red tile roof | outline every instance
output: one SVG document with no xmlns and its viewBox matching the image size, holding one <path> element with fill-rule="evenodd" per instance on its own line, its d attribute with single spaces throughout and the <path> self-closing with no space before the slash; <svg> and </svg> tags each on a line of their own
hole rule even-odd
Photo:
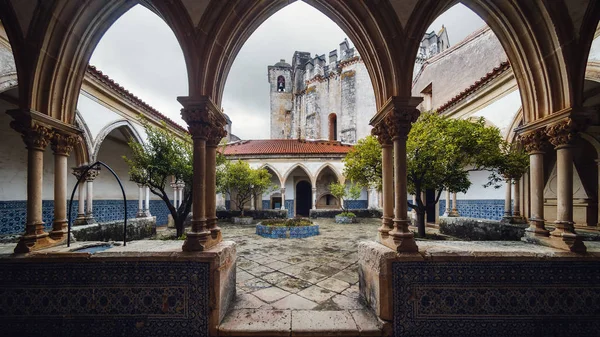
<svg viewBox="0 0 600 337">
<path fill-rule="evenodd" d="M 510 63 L 507 61 L 501 63 L 498 67 L 493 68 L 493 70 L 481 78 L 473 84 L 464 90 L 444 104 L 437 108 L 437 112 L 441 113 L 446 110 L 453 106 L 497 77 L 501 74 L 510 69 Z"/>
<path fill-rule="evenodd" d="M 114 90 L 122 96 L 130 100 L 135 104 L 139 106 L 147 112 L 153 115 L 159 119 L 165 121 L 167 125 L 169 125 L 186 133 L 188 133 L 188 130 L 149 105 L 109 77 L 103 73 L 94 66 L 88 64 L 87 73 L 93 77 L 99 80 L 110 88 Z"/>
<path fill-rule="evenodd" d="M 227 144 L 224 155 L 253 155 L 276 154 L 346 154 L 352 149 L 353 145 L 343 144 L 337 141 L 310 140 L 288 139 L 269 139 L 265 140 L 248 140 Z"/>
</svg>

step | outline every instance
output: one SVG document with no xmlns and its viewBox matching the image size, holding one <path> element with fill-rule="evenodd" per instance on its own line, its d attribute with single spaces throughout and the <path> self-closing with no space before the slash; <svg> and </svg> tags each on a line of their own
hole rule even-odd
<svg viewBox="0 0 600 337">
<path fill-rule="evenodd" d="M 237 337 L 248 336 L 364 336 L 384 336 L 384 330 L 389 331 L 389 327 L 382 323 L 369 310 L 342 310 L 334 311 L 300 310 L 249 309 L 238 309 L 229 312 L 219 327 L 219 336 L 233 336 Z"/>
</svg>

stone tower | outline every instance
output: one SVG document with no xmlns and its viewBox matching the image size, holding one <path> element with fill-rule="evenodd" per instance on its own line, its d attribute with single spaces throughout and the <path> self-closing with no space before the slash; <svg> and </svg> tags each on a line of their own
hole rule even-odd
<svg viewBox="0 0 600 337">
<path fill-rule="evenodd" d="M 286 63 L 284 59 L 281 59 L 280 62 L 268 67 L 268 80 L 270 84 L 270 137 L 272 139 L 279 139 L 290 138 L 292 134 L 293 123 L 292 108 L 293 89 L 292 76 L 292 68 L 290 64 Z"/>
</svg>

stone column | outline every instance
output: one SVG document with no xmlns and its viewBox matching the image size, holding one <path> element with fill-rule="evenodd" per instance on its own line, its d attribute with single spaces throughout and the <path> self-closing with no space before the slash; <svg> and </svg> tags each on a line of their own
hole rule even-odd
<svg viewBox="0 0 600 337">
<path fill-rule="evenodd" d="M 150 202 L 150 190 L 148 186 L 146 186 L 145 189 L 145 205 L 144 209 L 145 217 L 151 217 L 150 208 L 149 210 Z"/>
<path fill-rule="evenodd" d="M 178 194 L 179 194 L 177 203 L 177 207 L 180 207 L 182 203 L 183 199 L 183 194 L 185 186 L 186 185 L 182 182 L 178 184 Z M 216 196 L 216 192 L 215 190 L 215 194 Z M 216 188 L 215 189 L 216 191 Z M 216 201 L 215 202 L 216 204 Z"/>
<path fill-rule="evenodd" d="M 286 189 L 282 187 L 280 190 L 281 192 L 281 205 L 280 209 L 282 210 L 285 210 L 285 191 Z"/>
<path fill-rule="evenodd" d="M 78 187 L 78 212 L 77 217 L 72 224 L 76 226 L 78 225 L 82 225 L 86 224 L 85 209 L 85 201 L 86 197 L 85 193 L 86 189 L 86 183 L 85 179 L 80 179 L 84 169 L 85 169 L 85 166 L 81 166 L 72 168 L 72 173 L 76 178 L 79 182 Z"/>
<path fill-rule="evenodd" d="M 314 187 L 312 189 L 312 198 L 313 202 L 312 207 L 313 210 L 316 210 L 317 198 L 317 189 L 318 188 Z"/>
<path fill-rule="evenodd" d="M 87 171 L 86 178 L 85 176 L 86 182 L 86 189 L 87 187 L 86 194 L 86 223 L 91 224 L 96 223 L 93 214 L 93 183 L 94 179 L 98 176 L 99 170 L 94 168 Z"/>
<path fill-rule="evenodd" d="M 208 228 L 211 232 L 212 236 L 216 237 L 221 235 L 221 229 L 218 225 L 218 218 L 216 214 L 216 164 L 217 148 L 222 139 L 227 136 L 227 132 L 225 131 L 224 126 L 215 125 L 211 130 L 207 143 L 206 164 L 206 201 L 207 223 Z M 183 189 L 183 185 L 180 190 L 182 194 Z"/>
<path fill-rule="evenodd" d="M 446 204 L 445 207 L 445 211 L 443 215 L 443 216 L 447 217 L 450 216 L 451 211 L 450 198 L 450 191 L 448 190 L 446 190 L 445 196 L 445 200 Z"/>
<path fill-rule="evenodd" d="M 170 185 L 173 189 L 173 205 L 177 210 L 178 206 L 178 201 L 179 193 L 178 189 L 179 189 L 177 182 L 176 181 L 170 184 Z"/>
<path fill-rule="evenodd" d="M 382 122 L 374 126 L 371 132 L 373 136 L 376 136 L 382 148 L 382 206 L 383 210 L 382 219 L 382 224 L 379 230 L 379 234 L 380 238 L 387 238 L 388 234 L 393 228 L 393 166 L 392 141 L 385 123 Z"/>
<path fill-rule="evenodd" d="M 517 179 L 514 184 L 514 199 L 513 216 L 518 222 L 521 218 L 521 188 L 520 190 L 521 184 L 521 180 Z"/>
<path fill-rule="evenodd" d="M 554 223 L 556 227 L 550 234 L 550 239 L 552 246 L 576 252 L 586 252 L 586 247 L 578 234 L 574 231 L 573 212 L 573 141 L 577 134 L 575 122 L 572 119 L 568 118 L 558 123 L 546 127 L 546 132 L 549 138 L 550 143 L 555 146 L 557 157 L 557 219 Z"/>
<path fill-rule="evenodd" d="M 250 210 L 255 210 L 255 196 L 253 193 L 251 196 L 251 201 L 250 199 L 251 204 L 250 206 Z"/>
<path fill-rule="evenodd" d="M 77 141 L 76 136 L 55 133 L 53 137 L 51 146 L 54 154 L 54 214 L 53 228 L 49 236 L 54 240 L 62 240 L 66 238 L 68 222 L 67 217 L 67 169 L 67 159 Z"/>
<path fill-rule="evenodd" d="M 406 142 L 412 123 L 416 121 L 420 113 L 416 107 L 422 100 L 421 98 L 408 100 L 397 98 L 387 102 L 392 105 L 385 117 L 384 122 L 388 129 L 393 142 L 394 156 L 394 191 L 395 205 L 394 210 L 395 216 L 393 220 L 394 228 L 388 233 L 391 240 L 382 242 L 387 246 L 399 252 L 417 252 L 418 248 L 414 239 L 414 234 L 408 228 L 411 222 L 408 218 L 407 207 L 406 149 Z"/>
<path fill-rule="evenodd" d="M 550 234 L 545 228 L 544 211 L 544 200 L 543 196 L 544 184 L 544 149 L 547 143 L 547 138 L 543 130 L 537 130 L 520 136 L 520 140 L 526 150 L 529 154 L 530 160 L 530 172 L 529 176 L 530 186 L 530 211 L 529 226 L 526 230 L 524 239 L 532 239 L 546 237 Z"/>
<path fill-rule="evenodd" d="M 505 189 L 505 193 L 504 214 L 504 219 L 510 219 L 512 216 L 511 204 L 512 202 L 511 192 L 512 188 L 512 183 L 510 179 L 506 179 Z"/>
<path fill-rule="evenodd" d="M 15 253 L 27 253 L 34 250 L 38 250 L 52 245 L 54 242 L 45 230 L 42 215 L 43 161 L 43 157 L 44 151 L 51 139 L 53 134 L 51 129 L 30 120 L 23 118 L 20 111 L 10 111 L 9 113 L 16 119 L 10 123 L 11 127 L 22 134 L 22 138 L 26 145 L 28 151 L 27 174 L 27 222 L 25 226 L 25 233 L 20 239 L 14 250 Z"/>
<path fill-rule="evenodd" d="M 183 251 L 203 251 L 212 247 L 222 241 L 221 231 L 217 229 L 213 230 L 208 229 L 207 213 L 207 205 L 216 205 L 214 189 L 206 186 L 215 184 L 215 179 L 211 179 L 213 172 L 207 172 L 207 163 L 212 171 L 215 166 L 209 153 L 207 159 L 207 140 L 211 146 L 216 137 L 215 135 L 227 135 L 223 127 L 227 120 L 221 111 L 211 100 L 207 95 L 198 97 L 179 97 L 178 99 L 183 106 L 181 113 L 182 117 L 187 124 L 193 140 L 193 202 L 191 230 L 187 232 L 186 239 L 182 247 Z M 208 217 L 213 217 L 210 213 Z"/>
<path fill-rule="evenodd" d="M 450 216 L 455 217 L 459 217 L 460 215 L 457 208 L 457 193 L 455 192 L 453 193 L 452 194 L 452 210 Z"/>
<path fill-rule="evenodd" d="M 138 210 L 136 216 L 137 218 L 145 217 L 144 208 L 144 185 L 142 184 L 138 184 Z"/>
</svg>

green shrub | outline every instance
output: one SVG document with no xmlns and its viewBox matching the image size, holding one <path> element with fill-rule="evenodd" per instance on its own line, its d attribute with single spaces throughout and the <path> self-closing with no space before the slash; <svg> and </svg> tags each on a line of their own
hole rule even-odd
<svg viewBox="0 0 600 337">
<path fill-rule="evenodd" d="M 343 212 L 337 215 L 345 217 L 349 217 L 353 218 L 357 216 L 354 213 L 350 212 Z"/>
</svg>

